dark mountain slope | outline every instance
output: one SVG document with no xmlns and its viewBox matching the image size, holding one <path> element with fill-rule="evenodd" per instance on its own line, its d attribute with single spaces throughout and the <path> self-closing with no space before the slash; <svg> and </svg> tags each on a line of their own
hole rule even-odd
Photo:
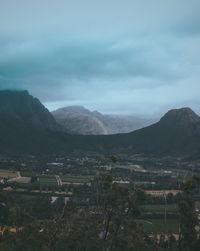
<svg viewBox="0 0 200 251">
<path fill-rule="evenodd" d="M 6 90 L 4 91 L 0 91 L 0 152 L 21 152 L 44 151 L 51 148 L 51 146 L 48 142 L 51 138 L 51 136 L 54 131 L 56 132 L 61 130 L 60 124 L 59 126 L 49 111 L 42 105 L 38 99 L 32 96 L 26 91 L 14 91 Z"/>
<path fill-rule="evenodd" d="M 180 109 L 175 109 L 170 111 L 163 116 L 159 122 L 155 124 L 150 126 L 125 135 L 119 135 L 111 140 L 115 145 L 119 145 L 122 149 L 126 147 L 128 149 L 134 152 L 148 153 L 155 154 L 187 154 L 200 152 L 200 119 L 198 115 L 193 112 L 190 108 L 184 108 Z"/>
<path fill-rule="evenodd" d="M 148 127 L 130 133 L 124 134 L 93 136 L 85 135 L 70 135 L 63 132 L 56 123 L 52 116 L 44 106 L 36 99 L 31 96 L 26 92 L 15 92 L 8 91 L 4 92 L 0 92 L 0 152 L 15 153 L 31 153 L 35 154 L 68 152 L 69 151 L 89 151 L 107 154 L 114 153 L 139 153 L 159 155 L 194 155 L 199 156 L 200 150 L 200 118 L 191 109 L 187 108 L 179 109 L 170 111 L 157 123 Z"/>
<path fill-rule="evenodd" d="M 54 118 L 48 110 L 42 105 L 38 99 L 32 96 L 26 91 L 14 91 L 7 90 L 3 91 L 0 91 L 0 118 L 2 122 L 1 116 L 4 120 L 6 116 L 7 123 L 11 124 L 13 119 L 14 123 L 23 127 L 28 127 L 37 128 L 43 130 L 47 130 L 45 129 L 56 131 L 60 130 L 60 126 L 56 122 Z"/>
</svg>

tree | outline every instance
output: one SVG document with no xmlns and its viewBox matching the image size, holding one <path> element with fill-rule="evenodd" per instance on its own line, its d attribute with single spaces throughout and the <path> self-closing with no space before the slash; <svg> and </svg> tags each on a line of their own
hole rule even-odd
<svg viewBox="0 0 200 251">
<path fill-rule="evenodd" d="M 142 233 L 138 227 L 136 220 L 140 214 L 140 206 L 144 199 L 144 193 L 142 190 L 135 188 L 131 184 L 129 187 L 120 185 L 113 182 L 111 175 L 101 175 L 96 178 L 93 184 L 94 193 L 96 209 L 96 212 L 100 219 L 99 224 L 101 230 L 100 234 L 103 244 L 103 250 L 109 251 L 114 250 L 144 250 L 141 248 L 146 248 L 147 244 L 144 242 Z"/>
<path fill-rule="evenodd" d="M 198 220 L 198 216 L 195 210 L 195 202 L 193 198 L 193 194 L 195 190 L 199 188 L 200 183 L 200 179 L 196 177 L 193 178 L 193 179 L 189 181 L 184 184 L 183 191 L 180 197 L 178 204 L 178 209 L 180 224 L 179 246 L 179 250 L 182 251 L 195 251 L 200 250 L 200 246 L 197 247 L 197 243 L 198 243 L 196 227 L 197 227 L 199 223 Z"/>
</svg>

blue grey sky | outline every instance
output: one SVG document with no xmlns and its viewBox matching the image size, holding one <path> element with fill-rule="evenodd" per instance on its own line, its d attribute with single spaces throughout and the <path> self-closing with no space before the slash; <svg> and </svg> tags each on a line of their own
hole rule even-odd
<svg viewBox="0 0 200 251">
<path fill-rule="evenodd" d="M 194 0 L 68 0 L 0 0 L 0 89 L 25 89 L 38 98 L 51 110 L 64 106 L 73 105 L 82 105 L 90 109 L 106 113 L 141 114 L 147 116 L 161 114 L 169 109 L 185 106 L 189 106 L 199 113 L 200 111 L 200 0 Z"/>
</svg>

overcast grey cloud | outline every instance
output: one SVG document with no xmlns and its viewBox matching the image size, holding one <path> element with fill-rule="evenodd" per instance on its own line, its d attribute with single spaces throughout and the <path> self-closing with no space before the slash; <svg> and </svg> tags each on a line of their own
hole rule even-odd
<svg viewBox="0 0 200 251">
<path fill-rule="evenodd" d="M 83 0 L 45 0 L 41 1 L 37 0 L 0 0 L 0 89 L 26 89 L 32 94 L 40 98 L 43 103 L 51 110 L 67 105 L 83 105 L 91 109 L 95 109 L 105 113 L 117 113 L 150 115 L 160 113 L 174 107 L 189 106 L 199 112 L 200 107 L 199 95 L 200 91 L 200 53 L 199 49 L 200 39 L 200 2 L 196 0 L 171 0 L 167 1 L 153 0 L 114 0 Z"/>
</svg>

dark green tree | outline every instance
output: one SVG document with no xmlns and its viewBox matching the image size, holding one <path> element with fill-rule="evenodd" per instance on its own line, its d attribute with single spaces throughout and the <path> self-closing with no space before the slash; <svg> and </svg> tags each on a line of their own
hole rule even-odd
<svg viewBox="0 0 200 251">
<path fill-rule="evenodd" d="M 198 224 L 199 226 L 197 211 L 196 213 L 195 206 L 194 193 L 198 191 L 199 189 L 200 183 L 200 179 L 196 177 L 184 184 L 182 195 L 181 193 L 178 204 L 178 210 L 180 225 L 179 246 L 179 250 L 182 251 L 195 251 L 200 250 L 200 246 L 196 245 L 198 244 L 197 232 Z"/>
</svg>

